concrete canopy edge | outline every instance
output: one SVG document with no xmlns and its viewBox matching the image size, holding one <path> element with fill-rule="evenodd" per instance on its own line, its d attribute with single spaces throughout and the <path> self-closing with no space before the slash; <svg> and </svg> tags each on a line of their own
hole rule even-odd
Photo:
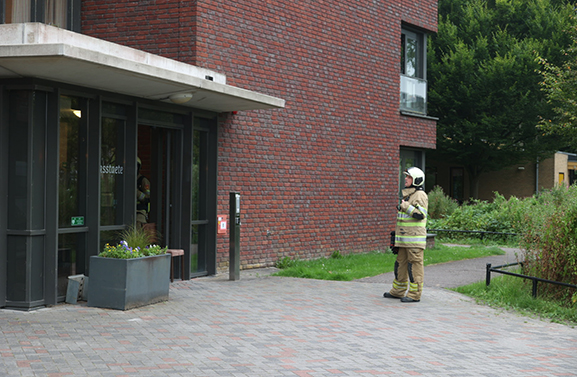
<svg viewBox="0 0 577 377">
<path fill-rule="evenodd" d="M 170 95 L 182 93 L 193 93 L 192 99 L 182 105 L 217 112 L 264 109 L 284 108 L 285 101 L 279 98 L 226 84 L 226 77 L 222 74 L 131 48 L 39 23 L 0 25 L 0 78 L 34 77 L 129 95 L 154 100 L 170 102 Z"/>
</svg>

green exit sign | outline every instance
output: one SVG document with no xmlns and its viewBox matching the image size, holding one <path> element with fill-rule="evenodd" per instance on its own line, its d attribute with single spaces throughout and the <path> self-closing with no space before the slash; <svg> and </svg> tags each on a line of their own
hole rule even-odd
<svg viewBox="0 0 577 377">
<path fill-rule="evenodd" d="M 82 216 L 80 217 L 72 217 L 71 220 L 71 225 L 74 226 L 80 226 L 84 225 L 84 217 Z"/>
</svg>

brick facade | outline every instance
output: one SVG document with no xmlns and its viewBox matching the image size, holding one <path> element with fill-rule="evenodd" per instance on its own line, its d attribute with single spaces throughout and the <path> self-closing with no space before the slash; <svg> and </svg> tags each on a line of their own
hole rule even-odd
<svg viewBox="0 0 577 377">
<path fill-rule="evenodd" d="M 435 122 L 426 118 L 403 116 L 399 112 L 400 33 L 403 22 L 430 32 L 436 32 L 437 13 L 436 0 L 353 2 L 306 0 L 297 2 L 249 0 L 230 3 L 219 1 L 157 1 L 133 2 L 103 1 L 83 1 L 83 33 L 217 71 L 226 75 L 228 84 L 283 98 L 286 102 L 286 109 L 250 111 L 220 115 L 218 175 L 219 213 L 228 214 L 228 191 L 239 191 L 242 196 L 241 260 L 244 267 L 268 266 L 285 256 L 307 258 L 327 255 L 336 250 L 347 253 L 386 249 L 394 223 L 397 200 L 399 147 L 435 148 Z M 221 268 L 228 262 L 228 235 L 218 235 L 218 263 Z"/>
</svg>

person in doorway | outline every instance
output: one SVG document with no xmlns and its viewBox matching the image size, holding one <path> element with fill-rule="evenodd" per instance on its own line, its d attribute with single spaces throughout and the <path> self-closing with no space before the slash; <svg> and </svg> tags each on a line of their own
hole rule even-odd
<svg viewBox="0 0 577 377">
<path fill-rule="evenodd" d="M 150 182 L 140 171 L 142 163 L 140 158 L 137 158 L 137 201 L 136 222 L 138 227 L 142 228 L 148 221 L 148 217 L 150 210 Z"/>
<path fill-rule="evenodd" d="M 411 167 L 405 171 L 405 187 L 402 191 L 402 201 L 397 207 L 398 211 L 395 231 L 394 250 L 397 254 L 394 271 L 395 275 L 391 291 L 383 293 L 385 298 L 399 299 L 403 302 L 420 302 L 424 278 L 424 250 L 426 246 L 426 227 L 428 203 L 428 195 L 423 191 L 424 181 L 424 174 L 422 170 L 416 167 Z"/>
</svg>

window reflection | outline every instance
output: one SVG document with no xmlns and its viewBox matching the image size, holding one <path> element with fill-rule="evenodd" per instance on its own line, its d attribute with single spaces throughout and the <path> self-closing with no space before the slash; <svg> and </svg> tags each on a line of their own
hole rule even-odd
<svg viewBox="0 0 577 377">
<path fill-rule="evenodd" d="M 85 233 L 77 233 L 75 234 L 60 234 L 58 240 L 58 297 L 66 296 L 66 292 L 68 283 L 68 277 L 77 274 L 84 273 L 84 267 L 85 237 Z"/>
<path fill-rule="evenodd" d="M 200 201 L 199 203 L 200 185 L 200 149 L 201 135 L 204 133 L 195 129 L 193 139 L 193 154 L 192 177 L 192 220 L 199 220 L 199 209 Z"/>
<path fill-rule="evenodd" d="M 124 172 L 124 151 L 122 147 L 124 144 L 124 121 L 122 120 L 107 118 L 103 118 L 102 123 L 101 154 L 101 164 L 100 168 L 101 184 L 101 225 L 114 225 L 123 223 L 122 212 L 122 187 Z"/>
<path fill-rule="evenodd" d="M 208 171 L 208 158 L 207 154 L 208 140 L 208 131 L 198 129 L 193 131 L 193 153 L 192 176 L 192 218 L 193 224 L 191 230 L 191 272 L 196 272 L 205 271 L 206 267 L 205 253 L 206 241 L 206 226 L 202 223 L 207 222 L 206 216 L 206 206 L 207 202 L 206 195 L 206 186 Z"/>
<path fill-rule="evenodd" d="M 70 227 L 72 217 L 83 215 L 79 208 L 79 152 L 81 140 L 80 139 L 80 118 L 74 114 L 74 110 L 79 111 L 78 99 L 61 95 L 60 116 L 59 164 L 59 227 Z"/>
<path fill-rule="evenodd" d="M 6 0 L 5 5 L 5 23 L 17 23 L 28 22 L 32 21 L 31 18 L 31 1 Z"/>
<path fill-rule="evenodd" d="M 26 1 L 20 0 L 5 0 L 4 18 L 3 23 L 41 22 L 49 25 L 53 25 L 60 28 L 70 29 L 68 15 L 73 14 L 72 10 L 76 7 L 79 7 L 79 0 L 72 1 L 68 0 L 30 0 Z"/>
<path fill-rule="evenodd" d="M 400 110 L 426 114 L 427 90 L 427 84 L 425 75 L 426 59 L 426 35 L 420 32 L 410 31 L 403 28 L 401 35 L 401 73 L 400 82 L 401 86 L 400 91 L 401 96 L 400 103 Z"/>
<path fill-rule="evenodd" d="M 58 194 L 58 228 L 66 228 L 81 227 L 85 225 L 86 205 L 86 119 L 81 118 L 88 104 L 84 98 L 60 95 L 59 134 L 58 177 L 59 181 Z M 58 274 L 57 293 L 60 300 L 67 295 L 68 276 L 85 273 L 85 263 L 86 237 L 81 228 L 77 233 L 59 233 L 58 238 Z"/>
</svg>

